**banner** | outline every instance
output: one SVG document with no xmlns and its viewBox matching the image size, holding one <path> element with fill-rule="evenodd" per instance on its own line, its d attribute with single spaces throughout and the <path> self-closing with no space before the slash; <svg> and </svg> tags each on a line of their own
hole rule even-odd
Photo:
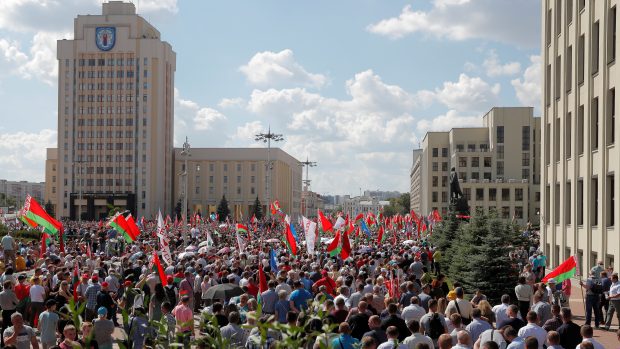
<svg viewBox="0 0 620 349">
<path fill-rule="evenodd" d="M 159 239 L 160 249 L 162 253 L 162 258 L 167 265 L 169 266 L 173 265 L 173 262 L 171 254 L 169 245 L 170 241 L 166 233 L 163 219 L 160 210 L 157 219 L 157 235 Z"/>
<path fill-rule="evenodd" d="M 303 227 L 306 239 L 306 247 L 309 254 L 314 254 L 314 249 L 316 241 L 315 242 L 316 237 L 316 233 L 315 232 L 318 224 L 310 220 L 303 216 L 302 221 Z"/>
</svg>

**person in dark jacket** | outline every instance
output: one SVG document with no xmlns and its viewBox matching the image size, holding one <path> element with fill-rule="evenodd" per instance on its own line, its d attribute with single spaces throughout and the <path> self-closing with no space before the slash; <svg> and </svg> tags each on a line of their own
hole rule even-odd
<svg viewBox="0 0 620 349">
<path fill-rule="evenodd" d="M 407 337 L 411 334 L 404 320 L 397 315 L 398 308 L 396 304 L 392 303 L 388 305 L 388 315 L 382 322 L 381 328 L 386 331 L 389 326 L 395 326 L 398 330 L 399 334 L 398 339 L 400 343 Z"/>
<path fill-rule="evenodd" d="M 580 333 L 580 326 L 572 322 L 572 312 L 570 308 L 564 306 L 560 312 L 563 324 L 559 327 L 557 331 L 560 335 L 560 345 L 565 348 L 575 348 L 581 343 L 583 339 Z"/>
<path fill-rule="evenodd" d="M 107 282 L 104 282 L 101 284 L 102 288 L 97 295 L 97 308 L 101 307 L 105 307 L 107 311 L 107 319 L 112 320 L 115 326 L 118 326 L 118 321 L 116 317 L 116 304 L 112 296 L 109 291 L 109 286 Z"/>
</svg>

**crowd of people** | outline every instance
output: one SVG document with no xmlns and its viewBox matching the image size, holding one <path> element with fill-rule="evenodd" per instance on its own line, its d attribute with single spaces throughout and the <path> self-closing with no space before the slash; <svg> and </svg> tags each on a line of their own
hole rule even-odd
<svg viewBox="0 0 620 349">
<path fill-rule="evenodd" d="M 179 343 L 185 346 L 212 347 L 218 337 L 231 348 L 271 348 L 293 342 L 304 348 L 335 348 L 421 349 L 430 348 L 586 349 L 603 347 L 593 336 L 595 327 L 610 328 L 615 310 L 620 310 L 620 284 L 616 273 L 597 263 L 582 286 L 586 295 L 586 325 L 575 325 L 570 305 L 571 287 L 570 278 L 558 284 L 552 279 L 542 284 L 547 260 L 536 248 L 515 250 L 511 255 L 523 267 L 513 293 L 503 295 L 499 304 L 491 304 L 482 290 L 465 290 L 457 278 L 448 279 L 442 272 L 443 251 L 435 249 L 425 237 L 409 239 L 404 235 L 396 241 L 378 242 L 375 236 L 351 238 L 352 251 L 349 256 L 330 255 L 321 239 L 311 255 L 304 246 L 303 234 L 299 234 L 297 255 L 293 255 L 282 240 L 284 228 L 266 221 L 251 225 L 242 247 L 237 239 L 238 232 L 234 225 L 206 220 L 186 226 L 172 224 L 165 230 L 169 237 L 172 263 L 163 263 L 165 282 L 152 263 L 153 253 L 161 253 L 156 221 L 142 221 L 139 239 L 129 244 L 114 230 L 98 222 L 64 222 L 63 242 L 27 241 L 11 233 L 22 227 L 9 223 L 9 233 L 0 240 L 0 286 L 0 307 L 2 311 L 2 345 L 6 348 L 111 348 L 117 342 L 134 349 Z M 234 296 L 212 291 L 223 286 L 236 291 Z M 261 274 L 267 284 L 261 286 Z"/>
</svg>

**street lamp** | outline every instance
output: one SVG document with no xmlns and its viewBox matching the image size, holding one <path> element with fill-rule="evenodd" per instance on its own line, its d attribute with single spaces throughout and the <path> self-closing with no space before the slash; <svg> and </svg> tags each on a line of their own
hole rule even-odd
<svg viewBox="0 0 620 349">
<path fill-rule="evenodd" d="M 183 150 L 181 151 L 181 155 L 184 156 L 184 171 L 179 175 L 183 177 L 183 185 L 182 196 L 183 200 L 182 209 L 182 218 L 184 230 L 187 222 L 187 208 L 188 204 L 187 199 L 188 171 L 188 159 L 190 155 L 191 157 L 190 150 L 190 145 L 188 141 L 188 137 L 187 136 L 183 146 Z"/>
<path fill-rule="evenodd" d="M 285 140 L 282 134 L 278 134 L 272 133 L 269 126 L 267 133 L 260 133 L 255 135 L 255 141 L 261 141 L 268 144 L 267 151 L 267 202 L 268 208 L 271 203 L 271 172 L 272 166 L 270 158 L 270 145 L 272 141 L 277 142 Z M 271 210 L 267 209 L 267 216 L 270 217 L 270 211 Z"/>
<path fill-rule="evenodd" d="M 311 180 L 309 180 L 309 174 L 308 176 L 309 167 L 315 167 L 317 166 L 317 162 L 312 161 L 308 161 L 308 156 L 305 162 L 300 162 L 300 166 L 305 166 L 306 172 L 306 179 L 302 181 L 304 185 L 305 199 L 303 200 L 304 204 L 302 207 L 302 215 L 306 216 L 306 211 L 309 194 L 309 188 Z"/>
</svg>

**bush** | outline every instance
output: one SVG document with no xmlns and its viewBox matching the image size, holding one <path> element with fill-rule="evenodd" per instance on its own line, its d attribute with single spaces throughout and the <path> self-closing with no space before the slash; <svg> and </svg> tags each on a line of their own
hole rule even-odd
<svg viewBox="0 0 620 349">
<path fill-rule="evenodd" d="M 17 239 L 36 240 L 40 239 L 41 233 L 39 230 L 33 229 L 21 229 L 19 230 L 12 230 L 12 236 Z M 7 235 L 8 231 L 9 231 L 8 227 L 4 225 L 0 225 L 0 237 Z"/>
</svg>

